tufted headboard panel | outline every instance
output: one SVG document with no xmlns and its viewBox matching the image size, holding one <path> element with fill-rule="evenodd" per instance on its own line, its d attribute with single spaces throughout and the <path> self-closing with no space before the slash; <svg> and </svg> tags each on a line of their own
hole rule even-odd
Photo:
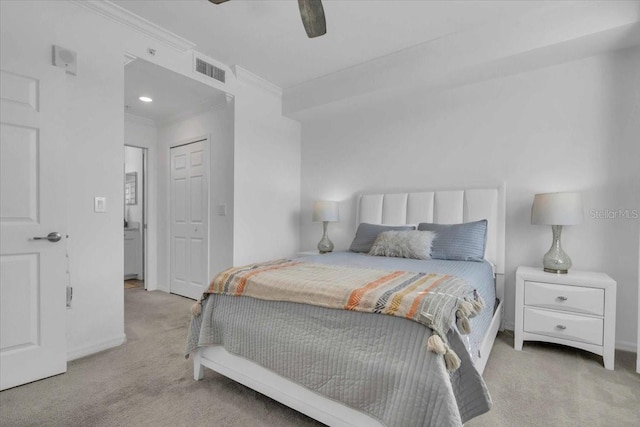
<svg viewBox="0 0 640 427">
<path fill-rule="evenodd" d="M 493 188 L 424 191 L 405 193 L 365 194 L 359 196 L 356 215 L 357 224 L 364 223 L 396 225 L 409 224 L 417 225 L 422 222 L 445 224 L 451 224 L 476 221 L 484 219 L 488 219 L 487 240 L 485 251 L 485 259 L 494 264 L 496 273 L 504 274 L 505 260 L 505 186 Z"/>
</svg>

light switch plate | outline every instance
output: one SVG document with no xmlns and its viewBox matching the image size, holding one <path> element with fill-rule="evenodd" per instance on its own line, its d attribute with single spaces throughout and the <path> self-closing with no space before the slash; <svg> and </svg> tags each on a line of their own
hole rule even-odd
<svg viewBox="0 0 640 427">
<path fill-rule="evenodd" d="M 106 211 L 106 197 L 95 197 L 94 200 L 94 212 L 97 213 L 105 213 Z"/>
</svg>

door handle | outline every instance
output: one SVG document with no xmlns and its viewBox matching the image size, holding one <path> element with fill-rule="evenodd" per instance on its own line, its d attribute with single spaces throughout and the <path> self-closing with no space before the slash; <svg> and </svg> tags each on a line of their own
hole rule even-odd
<svg viewBox="0 0 640 427">
<path fill-rule="evenodd" d="M 60 233 L 58 232 L 52 232 L 47 235 L 48 236 L 42 237 L 33 237 L 33 240 L 47 240 L 50 242 L 56 242 L 60 241 L 62 237 Z"/>
</svg>

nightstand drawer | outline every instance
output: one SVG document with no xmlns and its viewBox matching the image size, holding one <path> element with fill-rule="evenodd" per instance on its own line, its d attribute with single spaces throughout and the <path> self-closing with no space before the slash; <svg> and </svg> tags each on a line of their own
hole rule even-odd
<svg viewBox="0 0 640 427">
<path fill-rule="evenodd" d="M 603 345 L 603 319 L 583 316 L 525 307 L 524 312 L 524 331 L 528 332 L 597 345 Z"/>
<path fill-rule="evenodd" d="M 526 281 L 525 286 L 524 304 L 528 306 L 534 306 L 602 316 L 604 313 L 604 289 L 576 286 L 570 286 L 540 282 Z"/>
</svg>

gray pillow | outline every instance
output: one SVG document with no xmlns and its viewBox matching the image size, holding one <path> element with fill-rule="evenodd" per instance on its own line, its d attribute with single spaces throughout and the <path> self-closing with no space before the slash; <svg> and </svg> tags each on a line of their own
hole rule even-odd
<svg viewBox="0 0 640 427">
<path fill-rule="evenodd" d="M 479 221 L 459 224 L 444 224 L 422 223 L 418 224 L 418 230 L 427 231 L 435 231 L 436 237 L 433 242 L 431 253 L 431 258 L 435 259 L 450 260 L 475 261 L 481 261 L 484 259 L 487 231 L 487 219 Z"/>
<path fill-rule="evenodd" d="M 411 225 L 401 226 L 391 226 L 374 224 L 362 223 L 358 227 L 355 237 L 349 249 L 350 251 L 354 252 L 369 253 L 375 240 L 382 231 L 398 231 L 415 230 L 415 226 Z"/>
<path fill-rule="evenodd" d="M 379 234 L 373 245 L 369 255 L 419 259 L 425 260 L 430 259 L 430 254 L 433 241 L 435 237 L 435 233 L 430 231 L 423 231 L 412 230 L 408 231 L 386 231 Z"/>
</svg>

